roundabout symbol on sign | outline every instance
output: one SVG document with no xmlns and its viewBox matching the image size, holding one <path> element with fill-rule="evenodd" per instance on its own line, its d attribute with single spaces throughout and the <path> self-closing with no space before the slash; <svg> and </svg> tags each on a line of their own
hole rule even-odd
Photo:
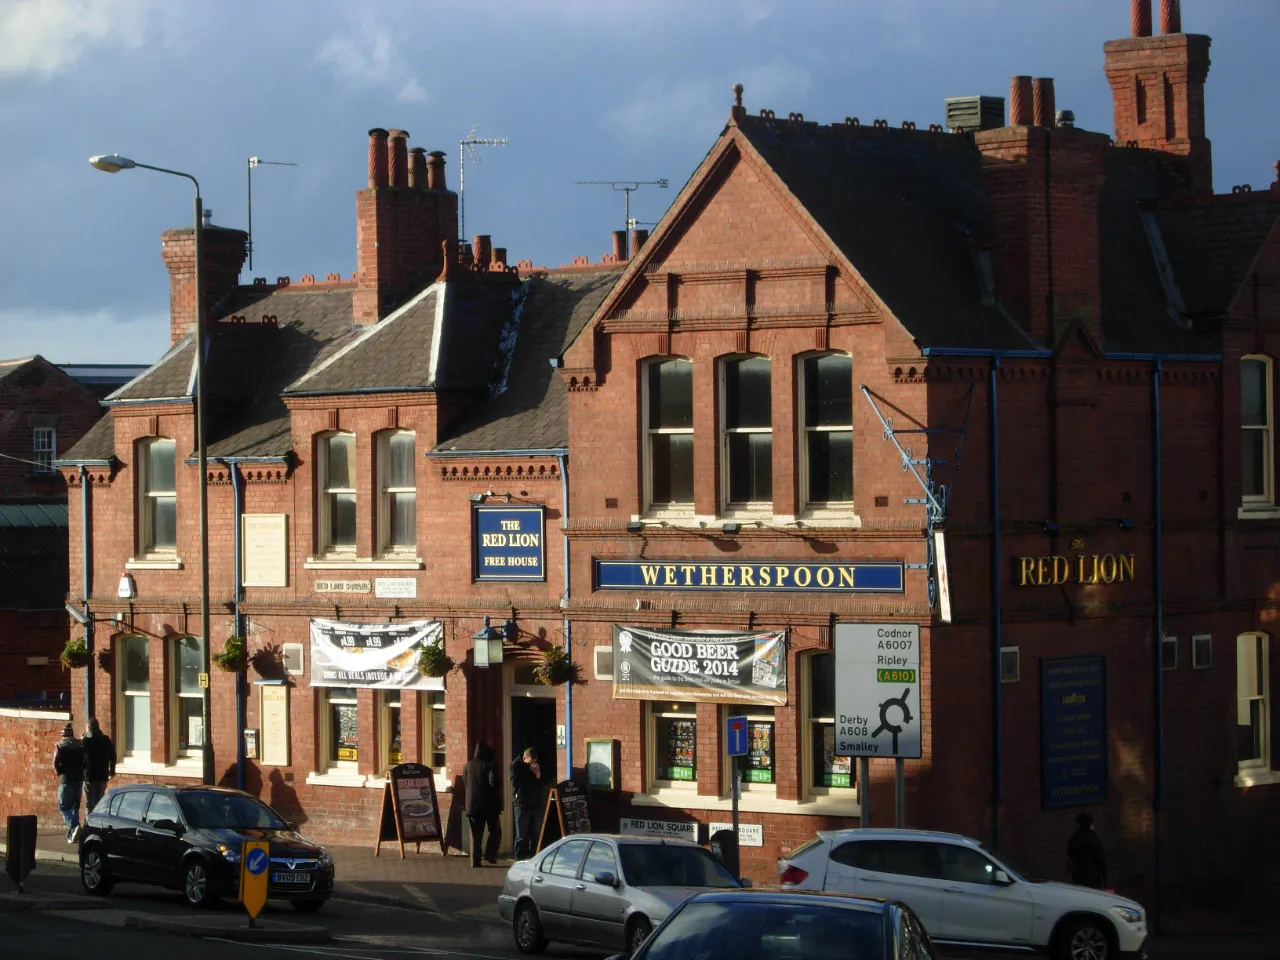
<svg viewBox="0 0 1280 960">
<path fill-rule="evenodd" d="M 246 870 L 251 874 L 255 876 L 262 874 L 267 868 L 269 859 L 267 851 L 260 848 L 250 851 L 246 859 L 245 864 Z"/>
<path fill-rule="evenodd" d="M 907 703 L 907 699 L 911 691 L 908 686 L 900 697 L 887 699 L 879 705 L 880 719 L 880 726 L 872 732 L 871 737 L 878 736 L 881 732 L 888 731 L 892 737 L 892 749 L 894 754 L 898 754 L 898 738 L 904 727 L 910 724 L 913 718 Z M 891 723 L 888 719 L 889 708 L 897 706 L 901 711 L 901 724 Z"/>
</svg>

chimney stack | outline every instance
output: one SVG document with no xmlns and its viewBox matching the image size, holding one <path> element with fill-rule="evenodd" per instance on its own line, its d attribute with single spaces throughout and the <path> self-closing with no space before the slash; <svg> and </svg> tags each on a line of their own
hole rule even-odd
<svg viewBox="0 0 1280 960">
<path fill-rule="evenodd" d="M 427 174 L 427 188 L 433 190 L 446 190 L 445 169 L 445 155 L 443 151 L 436 150 L 428 153 Z"/>
<path fill-rule="evenodd" d="M 388 132 L 380 127 L 369 130 L 368 167 L 368 188 L 375 188 L 387 185 L 387 145 Z"/>
<path fill-rule="evenodd" d="M 505 271 L 507 267 L 507 248 L 493 248 L 492 264 L 494 269 L 499 269 Z"/>
<path fill-rule="evenodd" d="M 649 231 L 642 229 L 636 229 L 632 231 L 631 254 L 632 259 L 636 258 L 649 236 Z"/>
<path fill-rule="evenodd" d="M 410 188 L 420 190 L 426 190 L 428 180 L 425 149 L 421 147 L 414 147 L 409 152 L 409 172 L 408 183 Z"/>
<path fill-rule="evenodd" d="M 616 262 L 625 262 L 627 259 L 627 231 L 612 231 L 612 253 L 613 257 Z"/>
<path fill-rule="evenodd" d="M 1009 125 L 1014 126 L 1031 126 L 1033 121 L 1033 110 L 1032 77 L 1023 75 L 1011 77 Z"/>
<path fill-rule="evenodd" d="M 1131 0 L 1131 37 L 1149 37 L 1152 32 L 1152 21 L 1151 0 Z"/>
<path fill-rule="evenodd" d="M 1036 78 L 1032 81 L 1034 125 L 1048 127 L 1054 126 L 1056 110 L 1055 103 L 1054 82 L 1052 78 Z"/>
<path fill-rule="evenodd" d="M 1160 0 L 1160 27 L 1162 35 L 1182 34 L 1180 8 L 1180 0 Z"/>
<path fill-rule="evenodd" d="M 388 168 L 388 180 L 391 186 L 403 188 L 408 187 L 408 167 L 407 144 L 408 132 L 401 130 L 390 130 L 389 134 L 390 146 Z"/>
<path fill-rule="evenodd" d="M 474 261 L 477 267 L 482 270 L 488 270 L 492 259 L 492 244 L 490 235 L 475 235 L 473 245 L 473 251 Z"/>
<path fill-rule="evenodd" d="M 194 240 L 194 228 L 188 227 L 162 233 L 162 257 L 170 275 L 171 305 L 171 346 L 194 332 L 196 320 L 196 298 Z M 238 285 L 240 270 L 246 260 L 248 235 L 241 230 L 205 225 L 202 230 L 202 260 L 205 308 L 209 309 Z"/>
</svg>

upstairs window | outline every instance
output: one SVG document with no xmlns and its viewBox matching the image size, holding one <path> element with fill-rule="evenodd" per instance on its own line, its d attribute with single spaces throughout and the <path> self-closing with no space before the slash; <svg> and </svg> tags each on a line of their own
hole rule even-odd
<svg viewBox="0 0 1280 960">
<path fill-rule="evenodd" d="M 316 513 L 319 518 L 322 550 L 328 552 L 355 553 L 356 540 L 355 437 L 350 434 L 336 434 L 320 439 L 319 478 L 320 502 Z"/>
<path fill-rule="evenodd" d="M 1272 362 L 1270 358 L 1254 356 L 1243 358 L 1241 364 L 1242 499 L 1244 506 L 1274 505 L 1272 406 Z"/>
<path fill-rule="evenodd" d="M 168 439 L 153 439 L 140 446 L 141 478 L 141 521 L 140 540 L 143 554 L 173 553 L 176 549 L 175 441 Z"/>
<path fill-rule="evenodd" d="M 408 432 L 393 432 L 379 435 L 378 453 L 380 496 L 379 511 L 379 541 L 383 553 L 413 553 L 416 549 L 416 489 L 414 471 L 415 435 Z"/>
<path fill-rule="evenodd" d="M 56 429 L 52 427 L 34 427 L 33 432 L 33 450 L 34 472 L 38 474 L 50 474 L 54 472 L 53 461 L 56 456 Z"/>
<path fill-rule="evenodd" d="M 802 486 L 807 504 L 813 507 L 852 506 L 853 496 L 852 372 L 851 358 L 844 355 L 830 354 L 804 358 L 801 363 L 802 472 Z"/>
<path fill-rule="evenodd" d="M 1269 638 L 1262 634 L 1244 634 L 1237 638 L 1237 731 L 1239 772 L 1244 775 L 1250 772 L 1265 771 L 1270 768 L 1269 674 Z"/>
<path fill-rule="evenodd" d="M 722 466 L 726 504 L 730 507 L 749 507 L 771 504 L 772 494 L 771 364 L 767 358 L 751 357 L 726 361 L 723 367 L 723 423 Z"/>
<path fill-rule="evenodd" d="M 647 473 L 649 490 L 648 503 L 654 507 L 693 507 L 694 446 L 692 385 L 693 381 L 693 366 L 689 360 L 673 359 L 649 363 L 645 380 L 646 394 Z"/>
</svg>

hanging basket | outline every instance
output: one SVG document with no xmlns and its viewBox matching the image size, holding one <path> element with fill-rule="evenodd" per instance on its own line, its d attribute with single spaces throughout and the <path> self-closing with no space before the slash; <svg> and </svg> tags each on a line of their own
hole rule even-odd
<svg viewBox="0 0 1280 960">
<path fill-rule="evenodd" d="M 210 659 L 214 662 L 223 670 L 230 673 L 242 673 L 247 670 L 248 662 L 247 648 L 245 638 L 237 636 L 232 636 L 227 639 L 223 652 L 212 654 Z"/>
<path fill-rule="evenodd" d="M 547 686 L 558 686 L 570 682 L 575 679 L 576 671 L 576 665 L 571 662 L 563 646 L 553 646 L 543 656 L 541 663 L 534 667 L 533 673 L 536 681 Z"/>
<path fill-rule="evenodd" d="M 60 661 L 66 669 L 81 669 L 87 667 L 91 661 L 91 655 L 81 638 L 76 638 L 68 641 L 60 655 Z"/>
<path fill-rule="evenodd" d="M 419 655 L 418 666 L 420 671 L 427 676 L 435 678 L 443 677 L 454 669 L 455 661 L 445 653 L 442 643 L 423 647 Z"/>
</svg>

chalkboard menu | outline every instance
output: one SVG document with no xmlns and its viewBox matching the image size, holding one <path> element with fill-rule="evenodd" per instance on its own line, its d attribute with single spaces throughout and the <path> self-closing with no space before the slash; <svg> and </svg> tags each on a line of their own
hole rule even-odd
<svg viewBox="0 0 1280 960">
<path fill-rule="evenodd" d="M 444 841 L 435 789 L 433 771 L 425 765 L 410 763 L 392 767 L 385 788 L 380 816 L 375 856 L 379 855 L 382 842 L 398 842 L 403 860 L 405 843 L 414 843 L 419 850 L 423 841 L 439 841 L 444 853 Z"/>
<path fill-rule="evenodd" d="M 548 797 L 537 848 L 539 851 L 564 836 L 572 834 L 591 832 L 592 828 L 587 792 L 583 785 L 566 779 L 548 791 Z"/>
</svg>

